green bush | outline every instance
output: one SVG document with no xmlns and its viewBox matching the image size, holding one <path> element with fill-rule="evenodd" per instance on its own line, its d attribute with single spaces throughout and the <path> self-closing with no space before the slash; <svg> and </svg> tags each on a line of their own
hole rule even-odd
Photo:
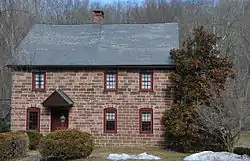
<svg viewBox="0 0 250 161">
<path fill-rule="evenodd" d="M 27 134 L 29 138 L 29 148 L 30 150 L 34 150 L 37 149 L 41 139 L 43 136 L 41 133 L 34 131 L 28 131 Z"/>
<path fill-rule="evenodd" d="M 24 132 L 8 132 L 6 133 L 0 133 L 0 160 L 6 160 L 14 158 L 25 156 L 28 149 L 29 140 L 27 134 Z"/>
<path fill-rule="evenodd" d="M 10 130 L 10 122 L 6 121 L 0 120 L 0 133 L 7 132 L 11 131 Z"/>
<path fill-rule="evenodd" d="M 92 136 L 88 133 L 79 131 L 79 130 L 68 129 L 66 130 L 60 130 L 52 132 L 45 136 L 41 138 L 40 145 L 39 143 L 39 147 L 40 155 L 41 153 L 43 159 L 48 160 L 65 160 L 72 159 L 85 158 L 89 156 L 93 150 L 94 146 L 94 141 Z"/>
<path fill-rule="evenodd" d="M 249 156 L 250 158 L 250 148 L 242 147 L 238 147 L 234 148 L 234 151 L 232 151 L 236 154 L 243 155 L 245 154 Z"/>
</svg>

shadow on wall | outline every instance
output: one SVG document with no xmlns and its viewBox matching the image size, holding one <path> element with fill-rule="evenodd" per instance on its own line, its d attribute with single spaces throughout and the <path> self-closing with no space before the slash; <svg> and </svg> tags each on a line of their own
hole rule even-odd
<svg viewBox="0 0 250 161">
<path fill-rule="evenodd" d="M 0 119 L 3 120 L 10 120 L 11 103 L 11 99 L 9 98 L 0 98 Z"/>
<path fill-rule="evenodd" d="M 0 98 L 0 133 L 2 132 L 6 132 L 10 131 L 10 121 L 11 105 L 11 99 L 9 98 Z"/>
</svg>

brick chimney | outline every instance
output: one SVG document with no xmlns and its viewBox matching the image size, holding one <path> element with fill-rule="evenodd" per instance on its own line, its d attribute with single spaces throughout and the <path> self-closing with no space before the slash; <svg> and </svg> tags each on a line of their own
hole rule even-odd
<svg viewBox="0 0 250 161">
<path fill-rule="evenodd" d="M 104 12 L 101 10 L 93 10 L 92 13 L 93 13 L 92 22 L 95 24 L 103 24 L 104 20 Z"/>
</svg>

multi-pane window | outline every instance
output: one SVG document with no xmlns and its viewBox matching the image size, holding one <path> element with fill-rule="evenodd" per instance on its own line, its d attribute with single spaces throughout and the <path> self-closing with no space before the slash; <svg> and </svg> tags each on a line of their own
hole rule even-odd
<svg viewBox="0 0 250 161">
<path fill-rule="evenodd" d="M 115 130 L 115 112 L 107 112 L 106 115 L 106 130 L 108 131 Z"/>
<path fill-rule="evenodd" d="M 34 72 L 33 75 L 33 90 L 44 90 L 45 88 L 45 83 L 46 77 L 45 72 Z"/>
<path fill-rule="evenodd" d="M 114 108 L 108 108 L 104 110 L 104 132 L 111 133 L 116 133 L 117 129 L 117 110 Z"/>
<path fill-rule="evenodd" d="M 141 109 L 140 112 L 140 133 L 152 133 L 153 131 L 153 113 L 152 109 Z"/>
<path fill-rule="evenodd" d="M 140 90 L 143 91 L 152 91 L 153 89 L 153 73 L 149 72 L 141 72 L 140 75 Z"/>
<path fill-rule="evenodd" d="M 106 72 L 105 75 L 105 79 L 104 77 L 105 81 L 103 82 L 105 82 L 104 87 L 105 85 L 105 90 L 116 90 L 118 85 L 117 82 L 117 77 L 118 79 L 117 72 Z"/>
<path fill-rule="evenodd" d="M 31 108 L 27 109 L 27 130 L 32 130 L 37 131 L 41 130 L 39 129 L 40 127 L 40 110 L 37 108 Z"/>
</svg>

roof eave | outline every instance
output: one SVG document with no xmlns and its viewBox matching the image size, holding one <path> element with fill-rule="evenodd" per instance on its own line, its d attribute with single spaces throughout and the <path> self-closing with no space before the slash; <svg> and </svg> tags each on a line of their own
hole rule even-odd
<svg viewBox="0 0 250 161">
<path fill-rule="evenodd" d="M 17 69 L 17 70 L 20 69 L 56 69 L 60 68 L 61 69 L 79 69 L 83 68 L 90 69 L 96 69 L 111 68 L 115 68 L 132 69 L 144 68 L 151 69 L 165 69 L 174 70 L 176 66 L 175 64 L 163 65 L 164 64 L 160 65 L 160 64 L 158 65 L 7 65 L 8 68 Z"/>
</svg>

